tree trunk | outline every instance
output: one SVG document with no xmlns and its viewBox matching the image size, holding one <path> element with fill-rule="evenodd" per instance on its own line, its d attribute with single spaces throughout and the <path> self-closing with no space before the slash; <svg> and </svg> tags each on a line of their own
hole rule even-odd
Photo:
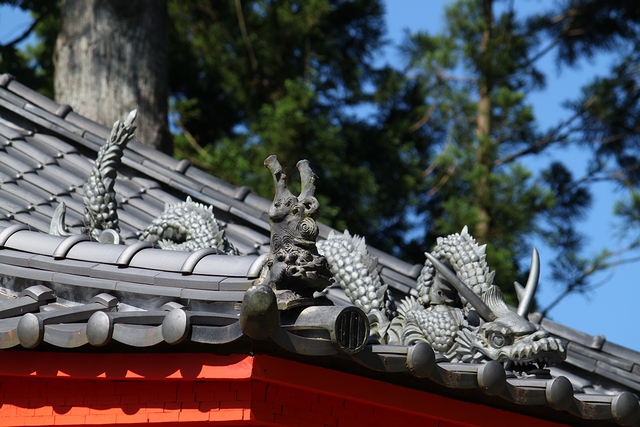
<svg viewBox="0 0 640 427">
<path fill-rule="evenodd" d="M 136 139 L 168 153 L 172 152 L 172 142 L 168 127 L 167 111 L 168 81 L 168 21 L 166 0 L 63 0 L 61 6 L 61 26 L 56 44 L 54 86 L 57 101 L 71 106 L 74 111 L 109 127 L 117 120 L 122 119 L 134 108 L 138 109 Z"/>
<path fill-rule="evenodd" d="M 492 65 L 489 56 L 489 45 L 491 38 L 491 28 L 493 23 L 492 0 L 483 0 L 482 6 L 483 12 L 483 30 L 482 34 L 478 67 L 480 74 L 479 80 L 476 129 L 477 147 L 477 163 L 486 167 L 485 174 L 481 175 L 477 183 L 476 192 L 477 201 L 478 221 L 474 231 L 474 236 L 481 242 L 488 242 L 491 217 L 487 209 L 489 188 L 486 177 L 490 173 L 492 164 L 490 135 L 491 129 L 491 86 L 492 82 L 491 69 Z"/>
</svg>

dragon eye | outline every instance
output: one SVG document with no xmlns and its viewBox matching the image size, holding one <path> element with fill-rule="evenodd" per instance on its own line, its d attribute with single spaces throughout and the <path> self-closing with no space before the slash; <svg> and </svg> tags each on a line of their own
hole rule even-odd
<svg viewBox="0 0 640 427">
<path fill-rule="evenodd" d="M 498 332 L 492 332 L 489 336 L 489 341 L 491 345 L 495 348 L 499 348 L 503 347 L 506 343 L 506 340 L 504 335 Z"/>
</svg>

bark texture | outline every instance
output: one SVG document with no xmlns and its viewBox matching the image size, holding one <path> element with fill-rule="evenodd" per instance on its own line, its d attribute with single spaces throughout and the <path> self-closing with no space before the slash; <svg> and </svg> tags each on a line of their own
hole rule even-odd
<svg viewBox="0 0 640 427">
<path fill-rule="evenodd" d="M 117 120 L 122 119 L 134 108 L 138 108 L 136 139 L 170 154 L 172 147 L 167 118 L 168 72 L 168 21 L 166 0 L 63 0 L 61 6 L 61 26 L 56 44 L 54 85 L 57 101 L 69 105 L 77 112 L 109 127 Z"/>
<path fill-rule="evenodd" d="M 481 242 L 489 242 L 489 237 L 491 217 L 487 208 L 490 198 L 489 194 L 490 190 L 486 179 L 492 168 L 493 160 L 490 153 L 492 148 L 491 135 L 491 94 L 493 79 L 491 72 L 491 63 L 489 47 L 493 22 L 492 0 L 483 0 L 482 4 L 483 10 L 483 27 L 480 50 L 480 57 L 477 65 L 481 75 L 479 79 L 476 129 L 477 145 L 477 163 L 486 167 L 486 173 L 481 174 L 476 185 L 476 190 L 478 222 L 474 230 L 474 236 Z"/>
</svg>

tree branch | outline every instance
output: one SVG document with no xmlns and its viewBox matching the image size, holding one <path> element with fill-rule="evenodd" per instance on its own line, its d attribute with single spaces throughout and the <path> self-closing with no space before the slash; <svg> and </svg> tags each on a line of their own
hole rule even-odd
<svg viewBox="0 0 640 427">
<path fill-rule="evenodd" d="M 235 0 L 236 11 L 238 22 L 244 43 L 248 53 L 251 64 L 252 71 L 256 71 L 258 66 L 256 57 L 249 39 L 242 10 L 241 0 Z"/>
<path fill-rule="evenodd" d="M 515 152 L 496 160 L 493 166 L 499 166 L 505 163 L 507 163 L 527 154 L 538 153 L 555 142 L 562 140 L 562 137 L 557 137 L 563 128 L 568 126 L 582 114 L 585 109 L 592 105 L 595 101 L 595 97 L 592 97 L 584 103 L 582 109 L 578 111 L 572 116 L 559 124 L 546 135 L 520 151 Z"/>
<path fill-rule="evenodd" d="M 614 257 L 620 257 L 624 254 L 636 249 L 640 244 L 640 240 L 636 239 L 625 247 L 614 252 L 607 253 L 593 262 L 585 269 L 583 273 L 566 286 L 565 291 L 560 294 L 541 311 L 542 317 L 546 317 L 550 311 L 568 296 L 576 292 L 576 288 L 582 293 L 593 290 L 602 286 L 612 279 L 615 274 L 617 267 L 621 265 L 640 261 L 640 256 L 631 258 L 619 259 L 614 262 L 606 263 L 605 261 Z M 594 284 L 580 287 L 579 283 L 583 281 L 593 274 L 604 269 L 611 269 L 609 275 L 602 280 Z"/>
<path fill-rule="evenodd" d="M 201 162 L 196 159 L 189 159 L 197 163 L 202 163 L 198 166 L 202 167 L 204 164 L 206 167 L 206 162 L 213 160 L 211 155 L 205 151 L 203 147 L 199 144 L 195 138 L 183 125 L 179 119 L 175 119 L 174 124 L 178 127 L 185 137 L 191 146 L 195 149 L 197 153 L 205 158 L 205 162 Z"/>
<path fill-rule="evenodd" d="M 411 134 L 419 129 L 430 119 L 434 112 L 437 104 L 433 104 L 423 116 L 416 122 L 409 127 L 405 133 L 405 135 Z"/>
</svg>

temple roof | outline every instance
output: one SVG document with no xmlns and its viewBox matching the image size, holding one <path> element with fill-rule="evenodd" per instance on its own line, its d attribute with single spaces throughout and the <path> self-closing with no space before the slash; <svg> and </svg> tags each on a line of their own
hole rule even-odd
<svg viewBox="0 0 640 427">
<path fill-rule="evenodd" d="M 640 353 L 532 314 L 530 319 L 567 343 L 567 360 L 552 369 L 549 378 L 517 378 L 496 361 L 484 364 L 450 363 L 423 346 L 406 347 L 370 344 L 358 349 L 335 337 L 336 319 L 354 315 L 347 309 L 348 300 L 340 288 L 330 288 L 325 294 L 337 307 L 321 307 L 317 316 L 281 318 L 278 332 L 261 344 L 247 337 L 238 325 L 239 308 L 254 280 L 258 277 L 270 246 L 269 201 L 245 188 L 234 186 L 202 171 L 185 160 L 177 160 L 132 139 L 125 150 L 115 187 L 120 228 L 125 245 L 99 244 L 83 234 L 83 185 L 90 173 L 97 153 L 108 137 L 110 129 L 92 121 L 20 84 L 11 75 L 0 75 L 0 349 L 20 346 L 44 352 L 54 347 L 69 349 L 99 347 L 107 352 L 129 347 L 158 351 L 195 351 L 207 346 L 207 351 L 262 351 L 341 369 L 356 369 L 360 375 L 379 377 L 411 387 L 441 390 L 445 393 L 520 411 L 543 407 L 542 416 L 578 425 L 612 424 L 640 425 Z M 216 218 L 225 228 L 227 237 L 241 255 L 220 255 L 210 248 L 194 252 L 164 251 L 138 239 L 141 231 L 169 205 L 184 201 L 187 196 L 212 207 Z M 416 295 L 415 285 L 423 265 L 412 265 L 369 246 L 369 252 L 378 259 L 380 273 L 394 295 Z M 66 223 L 73 234 L 66 238 L 47 234 L 57 206 L 63 201 L 67 208 Z M 319 223 L 320 239 L 327 238 L 332 229 Z"/>
</svg>

